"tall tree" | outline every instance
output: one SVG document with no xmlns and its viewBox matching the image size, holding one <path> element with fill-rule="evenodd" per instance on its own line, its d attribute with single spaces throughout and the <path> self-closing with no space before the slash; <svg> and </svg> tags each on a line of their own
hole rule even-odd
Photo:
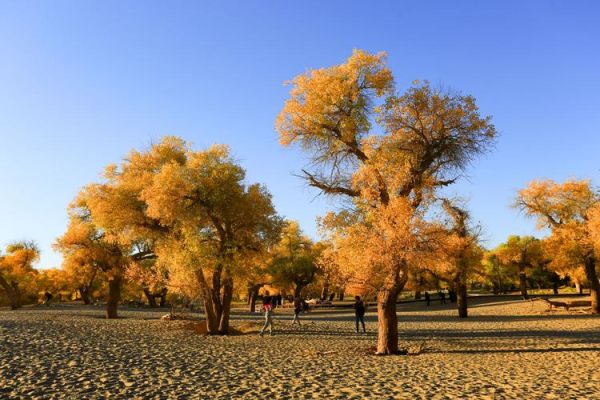
<svg viewBox="0 0 600 400">
<path fill-rule="evenodd" d="M 40 252 L 36 244 L 31 241 L 20 241 L 9 244 L 6 248 L 6 255 L 0 255 L 0 287 L 8 299 L 11 309 L 15 310 L 22 306 L 22 284 L 36 274 L 33 265 L 39 258 Z"/>
<path fill-rule="evenodd" d="M 305 181 L 325 194 L 349 198 L 355 211 L 363 215 L 356 219 L 361 227 L 366 223 L 374 223 L 373 218 L 386 218 L 388 222 L 380 224 L 380 233 L 387 231 L 409 232 L 407 223 L 420 220 L 421 211 L 430 204 L 436 189 L 452 184 L 475 156 L 486 151 L 495 137 L 495 130 L 488 117 L 480 117 L 474 98 L 470 96 L 449 93 L 434 89 L 427 83 L 415 85 L 402 94 L 396 95 L 391 71 L 386 66 L 384 53 L 375 55 L 362 51 L 355 51 L 346 63 L 327 68 L 308 71 L 293 80 L 290 95 L 276 122 L 281 142 L 285 147 L 297 143 L 311 155 L 311 168 L 303 171 Z M 385 272 L 386 277 L 378 288 L 378 354 L 392 354 L 398 351 L 397 319 L 395 306 L 397 298 L 407 279 L 409 266 L 407 253 L 399 249 L 393 251 L 394 256 L 374 262 L 373 258 L 363 258 L 368 264 L 361 267 Z M 410 235 L 397 235 L 391 242 L 381 235 L 374 235 L 381 240 L 381 244 L 412 248 L 405 243 L 395 241 L 402 236 L 416 244 L 421 242 Z M 373 124 L 375 119 L 383 132 L 376 133 Z M 397 227 L 385 225 L 396 222 Z"/>
<path fill-rule="evenodd" d="M 529 216 L 536 217 L 540 228 L 550 228 L 552 233 L 548 240 L 553 242 L 552 246 L 556 251 L 556 259 L 569 260 L 571 264 L 583 265 L 590 288 L 592 313 L 596 314 L 600 313 L 600 283 L 598 277 L 598 247 L 595 239 L 597 234 L 596 223 L 600 200 L 598 193 L 593 190 L 589 181 L 585 180 L 568 180 L 563 183 L 558 183 L 551 180 L 532 181 L 526 188 L 519 191 L 515 204 Z"/>
<path fill-rule="evenodd" d="M 166 137 L 145 151 L 132 151 L 120 165 L 110 165 L 105 172 L 106 182 L 86 186 L 86 201 L 93 223 L 101 230 L 105 240 L 110 240 L 124 250 L 127 260 L 125 265 L 133 268 L 142 264 L 167 267 L 170 282 L 175 282 L 174 288 L 190 295 L 189 278 L 193 276 L 203 298 L 209 334 L 227 333 L 229 324 L 229 309 L 233 292 L 233 277 L 238 272 L 242 255 L 250 251 L 259 251 L 274 229 L 278 220 L 266 189 L 259 185 L 244 185 L 245 171 L 231 159 L 227 146 L 216 146 L 204 151 L 194 151 L 182 140 L 176 137 Z M 150 262 L 158 257 L 157 263 Z"/>
</svg>

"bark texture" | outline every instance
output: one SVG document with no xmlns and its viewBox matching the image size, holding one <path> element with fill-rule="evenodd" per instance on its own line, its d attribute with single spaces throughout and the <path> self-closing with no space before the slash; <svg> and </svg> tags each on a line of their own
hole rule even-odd
<svg viewBox="0 0 600 400">
<path fill-rule="evenodd" d="M 519 266 L 519 281 L 520 291 L 523 298 L 523 299 L 527 299 L 529 298 L 527 290 L 527 279 L 525 270 L 525 266 Z"/>
<path fill-rule="evenodd" d="M 109 280 L 109 289 L 107 302 L 106 309 L 106 318 L 113 319 L 118 318 L 118 306 L 120 299 L 121 295 L 122 277 L 119 273 Z"/>
<path fill-rule="evenodd" d="M 585 264 L 585 270 L 586 276 L 590 284 L 590 290 L 591 310 L 592 314 L 600 314 L 600 284 L 596 270 L 596 260 L 594 256 L 586 257 Z"/>
</svg>

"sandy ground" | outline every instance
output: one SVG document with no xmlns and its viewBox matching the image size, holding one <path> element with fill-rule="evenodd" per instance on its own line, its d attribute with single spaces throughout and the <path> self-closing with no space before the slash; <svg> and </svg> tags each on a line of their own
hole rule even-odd
<svg viewBox="0 0 600 400">
<path fill-rule="evenodd" d="M 131 310 L 123 309 L 119 320 L 103 320 L 100 308 L 66 305 L 47 309 L 38 307 L 16 311 L 0 310 L 0 398 L 30 399 L 243 399 L 416 399 L 474 398 L 479 399 L 600 399 L 600 318 L 573 311 L 545 312 L 545 304 L 503 299 L 478 299 L 471 308 L 469 320 L 459 320 L 450 306 L 410 304 L 399 307 L 401 344 L 413 350 L 424 341 L 425 347 L 420 355 L 381 357 L 371 355 L 370 351 L 375 343 L 376 315 L 368 313 L 366 334 L 355 334 L 351 311 L 321 311 L 303 315 L 303 328 L 290 328 L 291 316 L 288 311 L 278 313 L 276 335 L 263 337 L 253 334 L 231 337 L 205 337 L 181 328 L 183 323 L 156 320 L 166 311 Z M 239 310 L 233 316 L 234 322 L 259 321 L 261 317 Z"/>
</svg>

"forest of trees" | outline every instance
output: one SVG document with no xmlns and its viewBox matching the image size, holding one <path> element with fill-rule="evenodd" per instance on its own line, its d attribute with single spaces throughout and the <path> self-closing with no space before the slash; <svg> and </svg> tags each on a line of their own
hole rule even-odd
<svg viewBox="0 0 600 400">
<path fill-rule="evenodd" d="M 106 166 L 102 181 L 86 184 L 68 207 L 69 225 L 53 246 L 64 257 L 61 269 L 34 269 L 40 251 L 33 241 L 12 242 L 0 254 L 0 302 L 14 309 L 39 300 L 47 291 L 64 300 L 79 300 L 87 304 L 100 300 L 106 305 L 106 318 L 117 318 L 119 303 L 143 298 L 151 308 L 174 302 L 201 302 L 208 334 L 228 334 L 232 301 L 245 300 L 252 312 L 265 285 L 285 295 L 326 298 L 330 295 L 359 294 L 377 302 L 378 333 L 377 354 L 398 353 L 398 325 L 396 305 L 401 293 L 447 289 L 456 300 L 457 317 L 468 317 L 468 290 L 479 290 L 498 294 L 517 291 L 526 299 L 532 290 L 574 286 L 577 293 L 589 288 L 592 313 L 600 314 L 598 266 L 600 243 L 600 195 L 589 180 L 535 180 L 514 194 L 514 207 L 550 233 L 545 237 L 511 236 L 495 248 L 487 249 L 481 239 L 482 227 L 472 221 L 467 202 L 457 197 L 448 197 L 449 190 L 478 157 L 493 150 L 497 134 L 490 116 L 481 116 L 474 97 L 433 87 L 427 82 L 416 82 L 408 89 L 398 90 L 384 55 L 355 51 L 343 64 L 308 71 L 292 80 L 290 94 L 275 123 L 282 146 L 298 146 L 310 160 L 301 177 L 319 193 L 329 196 L 338 207 L 318 219 L 321 242 L 307 237 L 297 222 L 279 216 L 266 186 L 246 181 L 245 169 L 234 160 L 226 144 L 198 150 L 179 137 L 166 137 L 146 149 L 130 151 L 120 163 Z"/>
</svg>

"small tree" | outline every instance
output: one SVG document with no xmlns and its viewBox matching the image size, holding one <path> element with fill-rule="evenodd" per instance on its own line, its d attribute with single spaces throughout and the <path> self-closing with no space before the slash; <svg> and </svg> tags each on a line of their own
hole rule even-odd
<svg viewBox="0 0 600 400">
<path fill-rule="evenodd" d="M 442 252 L 441 263 L 442 267 L 445 271 L 446 278 L 456 292 L 457 297 L 458 316 L 465 319 L 468 315 L 467 292 L 467 281 L 473 274 L 481 269 L 481 262 L 483 253 L 479 245 L 477 236 L 473 228 L 469 226 L 469 213 L 464 209 L 446 199 L 442 201 L 443 207 L 450 219 L 448 226 L 445 230 L 447 232 L 442 240 Z M 444 264 L 448 265 L 444 268 Z"/>
<path fill-rule="evenodd" d="M 112 240 L 92 222 L 90 213 L 85 200 L 85 192 L 82 192 L 76 201 L 72 205 L 69 210 L 70 220 L 67 230 L 56 242 L 54 247 L 63 254 L 65 268 L 74 271 L 73 265 L 88 266 L 97 271 L 89 276 L 88 286 L 84 290 L 85 296 L 84 301 L 88 300 L 89 290 L 96 275 L 100 271 L 105 275 L 108 282 L 108 293 L 106 307 L 106 318 L 118 318 L 117 308 L 120 300 L 120 295 L 124 269 L 128 262 L 127 254 L 121 246 Z"/>
<path fill-rule="evenodd" d="M 295 221 L 288 221 L 283 228 L 280 241 L 275 247 L 273 253 L 273 258 L 270 264 L 269 270 L 275 284 L 286 287 L 290 285 L 294 287 L 294 297 L 300 297 L 303 289 L 308 285 L 313 282 L 318 271 L 317 261 L 318 255 L 314 251 L 312 241 L 304 235 L 300 229 L 299 224 Z"/>
<path fill-rule="evenodd" d="M 508 269 L 505 264 L 502 263 L 497 253 L 493 250 L 487 251 L 483 254 L 482 265 L 482 273 L 481 275 L 485 283 L 490 285 L 494 294 L 506 293 L 508 283 L 511 278 Z"/>
<path fill-rule="evenodd" d="M 528 299 L 527 284 L 527 275 L 546 261 L 540 240 L 530 236 L 518 236 L 514 235 L 509 237 L 507 241 L 499 245 L 495 251 L 500 261 L 513 271 L 513 274 L 518 276 L 519 286 L 523 299 Z"/>
<path fill-rule="evenodd" d="M 22 287 L 25 283 L 33 278 L 36 272 L 33 268 L 33 264 L 39 260 L 40 251 L 35 243 L 31 241 L 20 241 L 9 244 L 6 248 L 6 255 L 0 255 L 0 287 L 8 299 L 11 309 L 15 310 L 22 306 Z"/>
</svg>

